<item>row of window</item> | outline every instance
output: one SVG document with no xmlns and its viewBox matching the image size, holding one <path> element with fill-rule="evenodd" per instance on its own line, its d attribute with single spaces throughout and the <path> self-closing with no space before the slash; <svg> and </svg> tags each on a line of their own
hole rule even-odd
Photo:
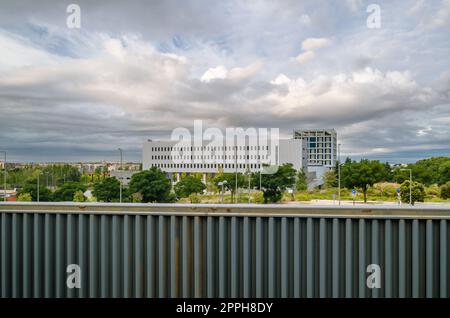
<svg viewBox="0 0 450 318">
<path fill-rule="evenodd" d="M 331 153 L 331 149 L 309 149 L 309 154 L 325 153 Z"/>
<path fill-rule="evenodd" d="M 331 156 L 329 155 L 310 155 L 309 157 L 310 161 L 312 159 L 331 159 Z"/>
<path fill-rule="evenodd" d="M 157 164 L 151 164 L 151 167 L 179 169 L 217 169 L 221 168 L 226 169 L 236 169 L 236 165 L 234 164 L 194 164 L 196 163 L 191 164 L 187 164 L 183 163 L 184 164 L 164 163 L 159 163 Z M 261 168 L 261 164 L 237 164 L 237 169 L 259 169 Z"/>
<path fill-rule="evenodd" d="M 174 146 L 166 147 L 151 147 L 151 151 L 157 151 L 161 152 L 168 151 L 205 151 L 203 150 L 210 151 L 217 151 L 246 150 L 269 150 L 269 146 L 265 146 L 207 146 L 193 147 L 195 146 L 187 147 L 172 147 Z"/>
<path fill-rule="evenodd" d="M 309 147 L 312 148 L 323 148 L 321 147 L 331 148 L 331 143 L 309 143 Z"/>
<path fill-rule="evenodd" d="M 188 156 L 186 155 L 182 156 L 160 155 L 152 155 L 151 158 L 153 160 L 179 160 L 183 159 L 188 160 L 186 159 L 197 160 L 230 160 L 239 159 L 256 160 L 267 159 L 270 157 L 267 155 L 238 155 L 237 158 L 234 156 L 220 155 L 202 156 L 196 155 L 198 156 Z"/>
</svg>

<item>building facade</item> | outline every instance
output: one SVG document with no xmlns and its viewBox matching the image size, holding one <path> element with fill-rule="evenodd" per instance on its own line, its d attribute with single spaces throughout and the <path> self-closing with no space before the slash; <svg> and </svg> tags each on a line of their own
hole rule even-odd
<svg viewBox="0 0 450 318">
<path fill-rule="evenodd" d="M 294 139 L 300 139 L 305 140 L 306 144 L 308 173 L 308 187 L 312 188 L 323 184 L 323 176 L 325 172 L 334 168 L 337 160 L 337 132 L 333 129 L 326 130 L 324 129 L 313 129 L 309 130 L 294 130 Z"/>
<path fill-rule="evenodd" d="M 219 172 L 230 173 L 238 172 L 240 173 L 261 171 L 264 164 L 275 165 L 281 165 L 287 163 L 291 163 L 295 170 L 306 169 L 307 158 L 306 155 L 306 141 L 299 139 L 286 139 L 272 143 L 269 141 L 267 145 L 211 145 L 210 141 L 202 141 L 200 145 L 192 143 L 179 146 L 179 142 L 175 141 L 157 141 L 149 140 L 144 143 L 143 148 L 143 170 L 153 167 L 157 167 L 170 175 L 174 175 L 178 181 L 181 173 L 202 173 L 206 179 L 206 174 L 214 174 Z"/>
</svg>

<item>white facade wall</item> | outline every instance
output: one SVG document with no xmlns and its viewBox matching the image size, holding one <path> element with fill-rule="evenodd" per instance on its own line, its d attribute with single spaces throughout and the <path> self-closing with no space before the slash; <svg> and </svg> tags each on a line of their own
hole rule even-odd
<svg viewBox="0 0 450 318">
<path fill-rule="evenodd" d="M 310 130 L 294 130 L 294 139 L 302 139 L 306 141 L 308 176 L 308 190 L 321 185 L 324 183 L 323 178 L 324 174 L 335 167 L 337 158 L 337 132 L 333 129 L 314 129 Z"/>
<path fill-rule="evenodd" d="M 178 142 L 176 141 L 146 141 L 143 146 L 143 169 L 145 170 L 155 166 L 168 173 L 216 173 L 221 169 L 226 173 L 238 172 L 243 173 L 249 170 L 253 172 L 260 171 L 262 164 L 266 163 L 273 148 L 275 153 L 275 163 L 281 165 L 285 163 L 292 163 L 294 168 L 298 170 L 302 168 L 306 170 L 306 144 L 304 140 L 298 139 L 286 139 L 278 141 L 278 147 L 271 144 L 265 146 L 251 145 L 233 146 L 209 146 L 209 142 L 205 141 L 200 146 L 196 145 L 188 146 L 183 150 L 174 149 Z M 174 152 L 178 155 L 174 159 Z"/>
</svg>

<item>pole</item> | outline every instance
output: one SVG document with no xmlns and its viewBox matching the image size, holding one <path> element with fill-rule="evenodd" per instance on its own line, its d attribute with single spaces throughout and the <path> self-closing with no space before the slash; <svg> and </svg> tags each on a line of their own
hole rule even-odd
<svg viewBox="0 0 450 318">
<path fill-rule="evenodd" d="M 40 199 L 39 194 L 39 189 L 40 185 L 39 182 L 40 176 L 40 172 L 37 177 L 37 202 L 41 201 L 38 199 Z"/>
<path fill-rule="evenodd" d="M 122 203 L 122 176 L 121 178 L 119 173 L 120 190 L 120 203 Z M 122 150 L 123 149 L 119 148 L 118 149 L 120 153 L 120 170 L 122 170 L 122 161 L 123 157 Z"/>
<path fill-rule="evenodd" d="M 341 205 L 341 163 L 340 152 L 341 144 L 338 144 L 338 195 L 339 205 Z"/>
<path fill-rule="evenodd" d="M 410 188 L 409 186 L 410 193 L 409 195 L 410 205 L 412 205 L 412 185 L 413 187 L 412 182 L 412 169 L 408 169 L 410 170 Z"/>
<path fill-rule="evenodd" d="M 250 203 L 250 195 L 251 179 L 251 173 L 249 168 L 248 179 L 248 203 Z"/>
<path fill-rule="evenodd" d="M 237 203 L 237 197 L 238 185 L 237 168 L 237 143 L 236 141 L 235 150 L 235 199 L 235 203 Z"/>
<path fill-rule="evenodd" d="M 262 190 L 262 168 L 260 168 L 259 179 L 259 188 L 261 192 Z"/>
<path fill-rule="evenodd" d="M 6 176 L 7 172 L 6 163 L 6 151 L 2 151 L 2 152 L 4 155 L 4 181 L 3 179 L 4 183 L 4 199 L 5 203 L 7 201 L 6 196 Z"/>
</svg>

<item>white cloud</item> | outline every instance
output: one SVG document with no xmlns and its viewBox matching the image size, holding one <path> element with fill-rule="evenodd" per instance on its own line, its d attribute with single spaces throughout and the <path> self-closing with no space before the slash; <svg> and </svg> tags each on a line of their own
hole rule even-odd
<svg viewBox="0 0 450 318">
<path fill-rule="evenodd" d="M 307 62 L 313 59 L 314 59 L 315 55 L 316 54 L 312 51 L 307 51 L 298 55 L 296 58 L 297 61 L 302 64 Z"/>
<path fill-rule="evenodd" d="M 202 76 L 201 79 L 201 81 L 206 82 L 210 82 L 211 80 L 218 79 L 224 79 L 227 77 L 228 73 L 228 71 L 224 66 L 220 65 L 221 66 L 216 66 L 218 67 L 208 69 Z"/>
<path fill-rule="evenodd" d="M 230 69 L 229 71 L 222 65 L 212 68 L 210 68 L 202 75 L 200 80 L 203 82 L 209 82 L 213 80 L 220 79 L 241 80 L 252 76 L 261 69 L 262 65 L 263 65 L 261 61 L 256 62 L 251 64 L 246 67 L 238 67 Z"/>
<path fill-rule="evenodd" d="M 306 51 L 310 51 L 319 49 L 324 48 L 330 45 L 331 45 L 332 41 L 331 39 L 325 38 L 306 38 L 302 43 L 302 49 Z"/>
</svg>

